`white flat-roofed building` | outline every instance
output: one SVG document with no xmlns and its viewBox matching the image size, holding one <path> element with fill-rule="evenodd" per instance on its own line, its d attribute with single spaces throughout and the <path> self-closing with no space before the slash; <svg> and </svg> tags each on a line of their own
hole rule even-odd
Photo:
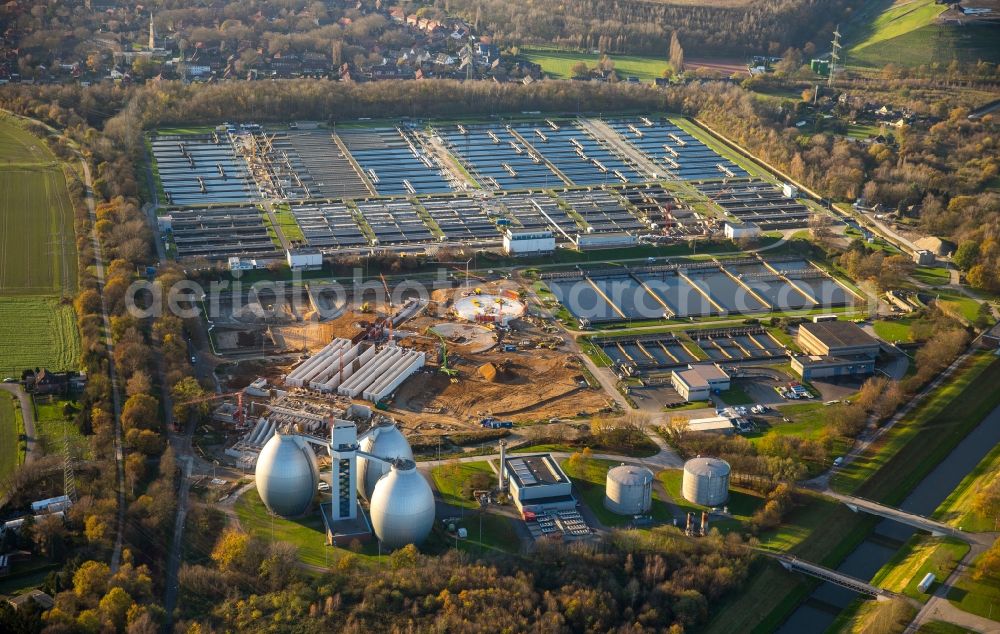
<svg viewBox="0 0 1000 634">
<path fill-rule="evenodd" d="M 508 229 L 504 232 L 503 241 L 503 247 L 505 252 L 510 255 L 526 255 L 550 253 L 555 250 L 555 238 L 553 233 L 547 230 L 537 231 L 520 231 Z"/>
<path fill-rule="evenodd" d="M 724 234 L 727 239 L 736 239 L 758 237 L 761 233 L 760 227 L 752 223 L 733 223 L 728 221 L 724 223 Z"/>
<path fill-rule="evenodd" d="M 507 456 L 503 465 L 511 496 L 516 506 L 523 514 L 525 510 L 537 513 L 552 510 L 567 510 L 576 508 L 576 500 L 572 494 L 572 484 L 555 459 L 549 454 Z"/>
<path fill-rule="evenodd" d="M 705 418 L 691 419 L 688 422 L 688 430 L 699 432 L 730 433 L 734 432 L 734 426 L 731 418 L 727 416 L 714 416 Z"/>
<path fill-rule="evenodd" d="M 286 250 L 286 260 L 290 268 L 295 269 L 316 269 L 322 267 L 323 259 L 321 252 L 317 249 L 305 248 L 290 250 Z"/>
<path fill-rule="evenodd" d="M 719 391 L 728 390 L 730 386 L 730 376 L 716 364 L 709 363 L 689 364 L 687 369 L 673 370 L 671 374 L 671 384 L 681 397 L 688 401 L 697 401 L 708 400 L 712 391 Z"/>
</svg>

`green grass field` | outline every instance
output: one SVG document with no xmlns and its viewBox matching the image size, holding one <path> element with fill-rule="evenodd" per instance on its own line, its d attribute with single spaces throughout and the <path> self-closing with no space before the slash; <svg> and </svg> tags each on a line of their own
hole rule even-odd
<svg viewBox="0 0 1000 634">
<path fill-rule="evenodd" d="M 521 54 L 528 60 L 541 66 L 543 71 L 552 78 L 568 79 L 573 77 L 572 67 L 582 61 L 592 68 L 596 66 L 602 56 L 586 53 L 561 49 L 521 48 Z M 662 77 L 663 71 L 667 68 L 668 62 L 665 58 L 619 55 L 613 55 L 609 57 L 614 63 L 614 68 L 622 79 L 632 76 L 638 77 L 641 81 L 650 82 L 656 78 Z"/>
<path fill-rule="evenodd" d="M 932 0 L 882 0 L 871 2 L 859 10 L 847 31 L 847 64 L 878 69 L 889 63 L 910 66 L 937 63 L 945 66 L 954 59 L 964 62 L 982 60 L 995 62 L 1000 61 L 1000 38 L 996 37 L 995 29 L 967 20 L 961 25 L 939 23 L 936 18 L 947 9 L 947 4 L 939 4 Z"/>
<path fill-rule="evenodd" d="M 443 500 L 453 506 L 473 509 L 480 507 L 478 502 L 462 494 L 463 485 L 472 477 L 478 475 L 484 475 L 492 479 L 497 478 L 488 462 L 484 460 L 475 462 L 448 464 L 435 467 L 431 470 L 431 477 Z"/>
<path fill-rule="evenodd" d="M 282 541 L 294 544 L 298 549 L 298 559 L 308 565 L 323 567 L 333 564 L 348 551 L 341 548 L 326 546 L 325 542 L 323 521 L 317 509 L 300 518 L 288 519 L 272 515 L 268 512 L 255 488 L 251 488 L 235 503 L 235 510 L 243 530 L 266 541 Z M 372 548 L 378 548 L 371 542 L 358 556 L 363 560 L 374 560 Z"/>
<path fill-rule="evenodd" d="M 868 47 L 912 32 L 933 23 L 936 17 L 947 9 L 946 5 L 938 4 L 933 0 L 910 0 L 895 2 L 869 23 L 864 31 L 859 34 L 860 38 L 848 51 L 852 55 Z"/>
<path fill-rule="evenodd" d="M 871 580 L 873 584 L 895 592 L 901 593 L 921 603 L 925 603 L 942 580 L 946 579 L 969 550 L 969 544 L 955 539 L 931 537 L 926 535 L 914 535 L 904 545 L 876 574 Z M 922 593 L 917 586 L 927 573 L 933 573 L 937 581 L 931 586 L 930 593 Z"/>
<path fill-rule="evenodd" d="M 932 515 L 938 519 L 971 532 L 980 532 L 995 531 L 999 529 L 997 518 L 983 516 L 975 512 L 970 506 L 976 494 L 1000 476 L 1000 445 L 998 445 L 962 480 L 956 488 Z"/>
<path fill-rule="evenodd" d="M 6 392 L 0 395 L 0 493 L 3 493 L 3 484 L 8 476 L 17 468 L 21 461 L 19 418 L 15 412 L 17 401 Z"/>
<path fill-rule="evenodd" d="M 912 332 L 910 320 L 904 319 L 890 321 L 882 320 L 877 320 L 873 322 L 873 328 L 877 336 L 886 341 L 891 342 L 908 342 L 912 341 Z"/>
<path fill-rule="evenodd" d="M 75 369 L 79 366 L 80 346 L 73 308 L 68 304 L 64 304 L 54 297 L 0 297 L 0 373 L 4 376 L 19 375 L 23 368 L 46 367 L 54 371 Z"/>
<path fill-rule="evenodd" d="M 73 208 L 62 169 L 54 156 L 41 140 L 28 133 L 17 120 L 0 115 L 0 372 L 4 377 L 18 373 L 25 367 L 43 366 L 55 370 L 75 369 L 79 364 L 80 345 L 72 306 L 59 302 L 60 297 L 70 298 L 76 293 L 77 275 Z"/>
<path fill-rule="evenodd" d="M 834 567 L 863 540 L 870 526 L 874 526 L 875 520 L 853 513 L 843 505 L 814 493 L 803 491 L 802 505 L 788 514 L 781 526 L 760 536 L 760 546 L 767 549 L 791 553 L 806 560 Z M 748 580 L 739 593 L 734 593 L 713 609 L 712 619 L 704 631 L 710 634 L 729 634 L 733 632 L 773 632 L 812 590 L 814 584 L 799 575 L 785 571 L 776 562 L 765 560 L 757 563 Z M 838 530 L 821 530 L 833 526 Z"/>
<path fill-rule="evenodd" d="M 629 516 L 622 516 L 607 510 L 604 506 L 604 502 L 607 472 L 620 463 L 614 461 L 597 459 L 581 458 L 575 459 L 564 459 L 560 464 L 571 480 L 583 499 L 582 500 L 605 526 L 612 527 L 625 525 L 633 519 Z M 673 517 L 665 503 L 654 496 L 652 505 L 651 514 L 657 521 L 668 521 Z"/>
<path fill-rule="evenodd" d="M 978 559 L 972 563 L 972 567 L 961 575 L 948 594 L 948 599 L 962 610 L 995 620 L 1000 621 L 1000 580 L 994 575 L 986 574 L 982 580 L 974 580 L 969 573 L 978 565 Z"/>
<path fill-rule="evenodd" d="M 917 267 L 912 274 L 913 278 L 923 283 L 933 286 L 940 286 L 947 285 L 950 281 L 950 272 L 947 268 L 941 267 Z"/>
<path fill-rule="evenodd" d="M 90 446 L 87 440 L 79 431 L 71 418 L 68 422 L 63 414 L 64 400 L 42 396 L 35 398 L 36 424 L 36 433 L 46 454 L 64 452 L 65 438 L 69 439 L 74 457 L 79 458 L 89 458 Z M 78 403 L 72 403 L 75 409 L 79 408 Z"/>
<path fill-rule="evenodd" d="M 37 294 L 64 293 L 71 296 L 75 289 L 76 264 L 72 209 L 62 172 L 58 168 L 37 166 L 6 168 L 0 164 L 0 271 L 0 294 Z"/>
<path fill-rule="evenodd" d="M 991 354 L 983 353 L 975 356 L 904 419 L 899 422 L 863 455 L 836 473 L 831 480 L 831 486 L 836 490 L 847 493 L 857 493 L 867 498 L 891 504 L 898 503 L 902 496 L 914 486 L 973 428 L 1000 402 L 1000 395 L 994 388 L 1000 380 L 1000 362 Z"/>
</svg>

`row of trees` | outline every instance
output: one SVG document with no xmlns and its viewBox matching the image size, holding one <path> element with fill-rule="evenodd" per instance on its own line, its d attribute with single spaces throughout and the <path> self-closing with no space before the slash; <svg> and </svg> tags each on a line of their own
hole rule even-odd
<svg viewBox="0 0 1000 634">
<path fill-rule="evenodd" d="M 786 0 L 704 3 L 657 3 L 634 0 L 570 0 L 557 5 L 537 0 L 529 0 L 514 4 L 500 0 L 436 0 L 435 5 L 471 18 L 478 16 L 482 27 L 504 44 L 558 45 L 572 48 L 664 56 L 672 33 L 677 31 L 689 53 L 709 56 L 759 54 L 779 55 L 790 46 L 804 47 L 809 40 L 825 41 L 837 22 L 863 5 L 856 0 L 832 0 L 825 2 L 810 0 Z"/>
<path fill-rule="evenodd" d="M 391 554 L 375 575 L 352 554 L 341 555 L 334 572 L 310 582 L 294 564 L 294 548 L 266 544 L 244 533 L 226 532 L 220 537 L 208 563 L 184 566 L 181 575 L 181 603 L 200 615 L 181 624 L 188 632 L 217 630 L 254 632 L 291 624 L 303 631 L 452 631 L 475 632 L 518 631 L 575 632 L 682 632 L 707 621 L 709 603 L 718 600 L 745 578 L 752 555 L 737 535 L 722 537 L 717 532 L 699 541 L 686 540 L 674 528 L 660 528 L 643 535 L 629 532 L 613 536 L 606 545 L 565 545 L 540 542 L 530 558 L 512 557 L 495 560 L 474 560 L 454 549 L 437 556 L 422 555 L 411 545 Z M 237 598 L 228 590 L 235 587 L 254 594 Z"/>
</svg>

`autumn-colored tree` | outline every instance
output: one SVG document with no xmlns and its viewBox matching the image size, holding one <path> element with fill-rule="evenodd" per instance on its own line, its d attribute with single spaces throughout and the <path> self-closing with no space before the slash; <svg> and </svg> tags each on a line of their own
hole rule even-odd
<svg viewBox="0 0 1000 634">
<path fill-rule="evenodd" d="M 132 395 L 126 400 L 122 410 L 121 418 L 122 428 L 126 433 L 132 429 L 146 429 L 153 430 L 159 428 L 159 418 L 158 413 L 159 402 L 156 398 L 144 393 Z"/>
</svg>

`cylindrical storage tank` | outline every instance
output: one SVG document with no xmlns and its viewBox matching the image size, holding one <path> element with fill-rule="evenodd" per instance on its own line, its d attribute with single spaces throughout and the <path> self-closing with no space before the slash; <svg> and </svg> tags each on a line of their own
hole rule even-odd
<svg viewBox="0 0 1000 634">
<path fill-rule="evenodd" d="M 728 492 L 730 480 L 730 465 L 722 459 L 704 457 L 698 457 L 685 462 L 682 486 L 682 494 L 688 501 L 705 506 L 717 506 L 724 503 L 728 498 Z"/>
<path fill-rule="evenodd" d="M 363 437 L 359 445 L 360 451 L 388 460 L 398 459 L 413 460 L 413 455 L 411 447 L 403 434 L 395 424 L 389 421 L 384 421 L 374 427 L 371 433 Z M 374 461 L 359 455 L 357 470 L 357 491 L 365 500 L 370 500 L 376 484 L 381 477 L 390 471 L 390 465 Z"/>
<path fill-rule="evenodd" d="M 389 473 L 378 480 L 371 498 L 370 513 L 372 527 L 384 546 L 391 549 L 398 548 L 410 544 L 419 544 L 426 538 L 433 526 L 435 515 L 435 503 L 430 485 L 417 471 L 415 463 L 409 460 L 397 460 L 393 464 Z"/>
<path fill-rule="evenodd" d="M 264 446 L 257 460 L 255 472 L 257 490 L 266 507 L 273 513 L 287 517 L 300 515 L 306 511 L 315 496 L 320 478 L 316 457 L 309 443 L 299 436 L 279 433 L 275 433 Z"/>
<path fill-rule="evenodd" d="M 605 508 L 617 514 L 626 515 L 637 515 L 646 513 L 651 509 L 653 474 L 648 468 L 623 464 L 609 470 L 606 479 L 606 493 L 604 501 Z"/>
</svg>

